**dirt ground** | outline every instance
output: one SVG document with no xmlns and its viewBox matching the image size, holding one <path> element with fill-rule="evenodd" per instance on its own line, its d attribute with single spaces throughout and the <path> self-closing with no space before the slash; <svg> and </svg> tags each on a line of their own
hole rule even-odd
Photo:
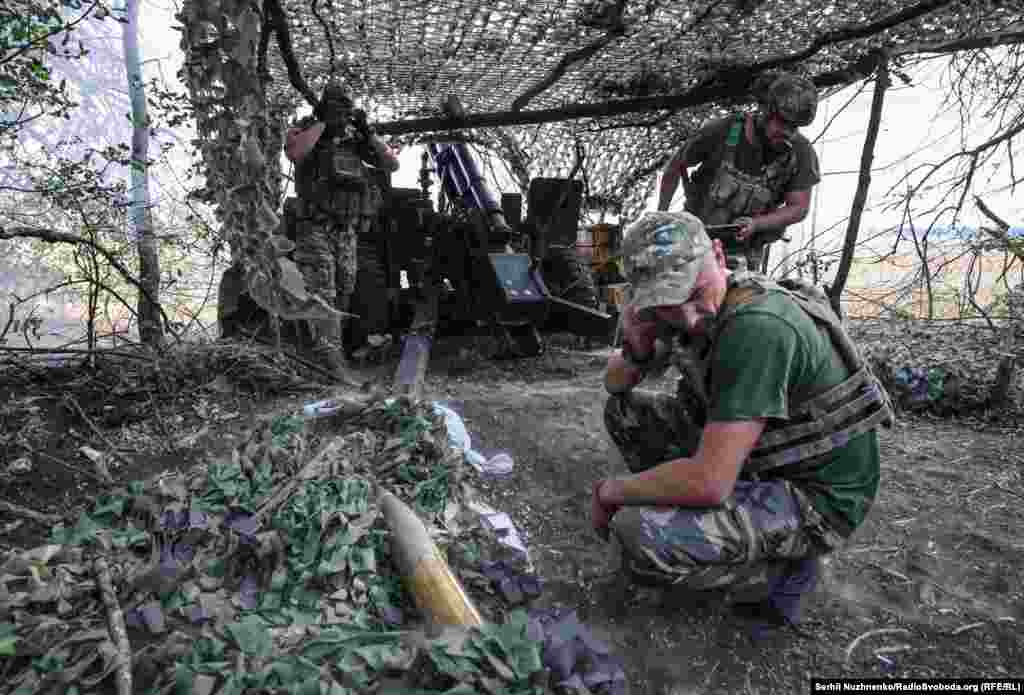
<svg viewBox="0 0 1024 695">
<path fill-rule="evenodd" d="M 602 370 L 610 349 L 574 350 L 566 340 L 552 340 L 545 355 L 527 361 L 486 362 L 473 358 L 457 340 L 437 344 L 427 376 L 425 397 L 453 402 L 463 416 L 476 449 L 509 451 L 515 460 L 514 472 L 502 478 L 478 478 L 474 484 L 491 505 L 509 513 L 522 531 L 544 585 L 541 606 L 574 607 L 589 629 L 608 641 L 625 662 L 632 693 L 807 693 L 811 676 L 962 677 L 1024 676 L 1024 542 L 1018 530 L 1023 527 L 1024 438 L 1014 422 L 913 416 L 882 432 L 883 476 L 880 495 L 866 525 L 858 531 L 847 548 L 827 559 L 825 578 L 811 599 L 802 628 L 755 640 L 747 625 L 721 604 L 665 590 L 641 589 L 624 599 L 610 591 L 608 547 L 589 528 L 590 481 L 626 470 L 603 428 Z M 76 449 L 96 435 L 59 405 L 59 385 L 5 388 L 0 383 L 0 472 L 0 498 L 41 512 L 68 513 L 86 505 L 101 485 L 83 472 L 91 469 Z M 126 461 L 112 472 L 119 480 L 147 477 L 167 468 L 187 466 L 224 452 L 256 418 L 293 409 L 330 391 L 303 393 L 261 401 L 247 394 L 221 391 L 182 393 L 180 408 L 162 411 L 162 424 L 112 422 L 105 432 Z M 39 544 L 49 529 L 0 511 L 0 550 Z M 389 382 L 392 364 L 364 373 Z M 11 468 L 18 458 L 28 459 L 28 469 Z"/>
</svg>

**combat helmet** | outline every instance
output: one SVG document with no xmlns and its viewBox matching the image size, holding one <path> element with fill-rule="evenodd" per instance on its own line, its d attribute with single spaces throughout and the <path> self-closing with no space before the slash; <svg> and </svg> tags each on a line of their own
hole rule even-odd
<svg viewBox="0 0 1024 695">
<path fill-rule="evenodd" d="M 804 77 L 783 73 L 766 77 L 758 87 L 758 99 L 766 115 L 776 113 L 789 124 L 795 127 L 808 126 L 814 119 L 817 111 L 818 97 L 817 90 L 811 81 Z"/>
<path fill-rule="evenodd" d="M 354 98 L 352 90 L 347 83 L 335 77 L 330 79 L 325 86 L 314 114 L 322 121 L 330 111 L 340 106 L 346 108 L 352 108 L 354 102 Z"/>
</svg>

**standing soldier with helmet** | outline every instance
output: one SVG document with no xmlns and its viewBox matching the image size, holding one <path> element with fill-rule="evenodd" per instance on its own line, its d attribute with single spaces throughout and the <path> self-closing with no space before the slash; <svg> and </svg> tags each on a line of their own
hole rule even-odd
<svg viewBox="0 0 1024 695">
<path fill-rule="evenodd" d="M 390 173 L 399 169 L 398 157 L 368 125 L 365 112 L 355 108 L 351 89 L 333 78 L 326 86 L 313 115 L 300 120 L 286 133 L 286 156 L 295 163 L 296 213 L 295 260 L 310 291 L 318 293 L 339 310 L 347 311 L 355 288 L 357 265 L 356 253 L 358 233 L 367 231 L 380 205 L 380 191 L 374 184 L 365 162 Z M 346 366 L 341 321 L 337 319 L 311 320 L 315 350 L 335 373 L 341 376 Z"/>
<path fill-rule="evenodd" d="M 810 143 L 796 128 L 811 124 L 815 116 L 818 99 L 814 84 L 802 77 L 786 74 L 775 74 L 764 78 L 756 90 L 759 106 L 757 114 L 738 113 L 706 124 L 673 156 L 663 171 L 659 194 L 658 211 L 667 211 L 681 179 L 686 193 L 685 210 L 695 215 L 708 227 L 727 224 L 738 225 L 738 231 L 722 239 L 729 268 L 760 272 L 768 244 L 781 238 L 786 227 L 804 219 L 809 208 L 812 188 L 820 181 L 818 159 Z M 690 177 L 687 170 L 699 164 L 699 169 Z"/>
</svg>

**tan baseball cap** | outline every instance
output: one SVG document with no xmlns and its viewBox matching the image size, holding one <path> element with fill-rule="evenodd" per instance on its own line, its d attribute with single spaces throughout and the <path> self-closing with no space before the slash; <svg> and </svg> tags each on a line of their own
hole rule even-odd
<svg viewBox="0 0 1024 695">
<path fill-rule="evenodd" d="M 641 310 L 647 307 L 682 304 L 689 300 L 698 275 L 703 268 L 706 257 L 712 252 L 712 244 L 700 219 L 688 212 L 647 212 L 627 229 L 622 246 L 622 256 L 626 274 L 632 285 L 629 302 Z"/>
</svg>

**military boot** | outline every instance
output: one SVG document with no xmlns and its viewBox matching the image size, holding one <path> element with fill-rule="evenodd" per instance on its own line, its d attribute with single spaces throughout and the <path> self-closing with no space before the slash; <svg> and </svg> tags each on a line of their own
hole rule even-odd
<svg viewBox="0 0 1024 695">
<path fill-rule="evenodd" d="M 764 636 L 774 628 L 786 626 L 798 626 L 801 621 L 805 599 L 816 589 L 821 569 L 821 558 L 816 556 L 788 561 L 781 574 L 771 584 L 769 596 L 759 603 L 739 603 L 733 606 L 733 611 L 737 615 L 754 621 L 754 637 Z"/>
</svg>

